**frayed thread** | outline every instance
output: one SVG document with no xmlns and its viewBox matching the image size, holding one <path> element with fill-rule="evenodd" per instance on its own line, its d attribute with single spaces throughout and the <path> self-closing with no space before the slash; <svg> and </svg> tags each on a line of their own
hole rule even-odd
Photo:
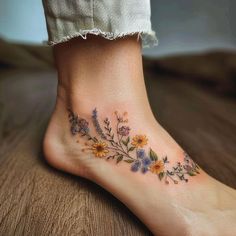
<svg viewBox="0 0 236 236">
<path fill-rule="evenodd" d="M 47 44 L 51 46 L 53 46 L 57 44 L 69 41 L 71 39 L 78 37 L 82 37 L 83 39 L 87 39 L 87 35 L 95 35 L 100 36 L 104 38 L 109 40 L 113 40 L 126 37 L 129 36 L 137 35 L 137 39 L 138 41 L 140 37 L 142 40 L 142 45 L 144 48 L 148 47 L 152 47 L 158 45 L 158 41 L 157 39 L 154 31 L 148 31 L 150 32 L 142 31 L 124 32 L 120 33 L 108 32 L 101 31 L 100 29 L 94 28 L 95 29 L 85 30 L 81 30 L 78 32 L 76 32 L 72 35 L 68 35 L 61 38 L 60 40 L 56 41 L 48 41 Z"/>
</svg>

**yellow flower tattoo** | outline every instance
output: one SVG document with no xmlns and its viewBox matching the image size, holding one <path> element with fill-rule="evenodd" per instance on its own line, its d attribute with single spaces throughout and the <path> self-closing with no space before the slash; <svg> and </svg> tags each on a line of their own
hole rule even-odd
<svg viewBox="0 0 236 236">
<path fill-rule="evenodd" d="M 145 136 L 147 135 L 137 135 L 133 137 L 131 145 L 132 144 L 134 147 L 139 148 L 143 148 L 146 144 L 147 146 L 148 141 L 147 137 Z"/>
<path fill-rule="evenodd" d="M 151 163 L 150 170 L 151 172 L 155 174 L 159 174 L 164 171 L 164 162 L 162 160 L 159 160 L 155 161 L 152 165 Z"/>
<path fill-rule="evenodd" d="M 92 146 L 92 150 L 95 156 L 101 158 L 101 157 L 105 157 L 109 151 L 107 148 L 107 144 L 104 142 L 95 142 Z"/>
</svg>

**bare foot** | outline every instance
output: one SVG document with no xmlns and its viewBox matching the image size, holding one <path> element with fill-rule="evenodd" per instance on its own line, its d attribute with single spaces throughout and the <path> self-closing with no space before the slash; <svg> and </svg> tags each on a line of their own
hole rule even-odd
<svg viewBox="0 0 236 236">
<path fill-rule="evenodd" d="M 236 191 L 220 183 L 209 176 L 201 169 L 191 159 L 158 123 L 153 116 L 147 98 L 143 78 L 141 52 L 140 46 L 135 37 L 114 41 L 108 41 L 94 36 L 87 40 L 75 39 L 55 47 L 55 57 L 57 65 L 59 78 L 57 102 L 44 138 L 44 150 L 47 161 L 54 167 L 64 171 L 90 179 L 103 187 L 119 199 L 139 217 L 155 235 L 236 235 Z"/>
</svg>

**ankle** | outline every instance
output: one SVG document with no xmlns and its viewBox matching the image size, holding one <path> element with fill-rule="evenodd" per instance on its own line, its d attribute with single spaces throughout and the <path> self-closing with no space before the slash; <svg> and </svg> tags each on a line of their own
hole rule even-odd
<svg viewBox="0 0 236 236">
<path fill-rule="evenodd" d="M 87 40 L 76 39 L 55 47 L 54 51 L 56 64 L 57 65 L 59 81 L 59 95 L 62 94 L 68 103 L 79 103 L 77 104 L 71 104 L 76 107 L 86 101 L 94 106 L 94 101 L 99 102 L 102 104 L 126 103 L 135 101 L 136 103 L 140 102 L 148 103 L 144 84 L 142 65 L 141 49 L 140 44 L 135 37 L 127 37 L 127 38 L 114 41 L 105 40 L 98 37 L 92 37 Z"/>
<path fill-rule="evenodd" d="M 72 77 L 76 80 L 78 74 L 82 75 L 93 81 L 94 76 L 102 79 L 102 80 L 106 79 L 107 75 L 107 68 L 115 74 L 109 74 L 109 77 L 116 77 L 120 75 L 125 74 L 129 71 L 131 72 L 142 73 L 142 67 L 138 67 L 142 62 L 140 42 L 134 37 L 128 37 L 123 39 L 119 39 L 114 41 L 110 41 L 99 37 L 91 36 L 86 40 L 78 38 L 73 39 L 65 43 L 56 45 L 54 48 L 54 55 L 57 68 L 59 75 L 62 79 L 68 76 Z M 130 70 L 132 65 L 136 67 L 134 71 Z M 123 70 L 121 70 L 120 66 L 122 66 Z M 64 81 L 65 83 L 68 81 Z"/>
</svg>

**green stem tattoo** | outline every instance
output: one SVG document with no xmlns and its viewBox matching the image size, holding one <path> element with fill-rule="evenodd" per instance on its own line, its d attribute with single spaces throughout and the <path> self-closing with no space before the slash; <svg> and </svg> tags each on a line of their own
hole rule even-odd
<svg viewBox="0 0 236 236">
<path fill-rule="evenodd" d="M 106 160 L 115 159 L 117 164 L 122 161 L 129 163 L 131 171 L 136 172 L 140 171 L 144 174 L 150 172 L 156 175 L 160 181 L 164 180 L 167 185 L 170 181 L 177 185 L 181 181 L 188 182 L 188 177 L 198 175 L 200 170 L 199 166 L 191 159 L 187 153 L 183 152 L 183 162 L 177 162 L 174 166 L 167 168 L 169 163 L 170 163 L 167 156 L 160 158 L 152 148 L 146 148 L 148 141 L 146 135 L 136 135 L 133 137 L 130 136 L 130 128 L 128 125 L 127 112 L 125 112 L 121 115 L 115 112 L 116 122 L 116 128 L 114 133 L 109 117 L 103 120 L 103 126 L 99 123 L 97 109 L 95 108 L 92 112 L 92 116 L 91 116 L 93 125 L 96 131 L 97 137 L 92 135 L 91 134 L 88 121 L 80 117 L 71 110 L 69 108 L 69 121 L 71 126 L 70 128 L 72 135 L 79 135 L 86 138 L 89 142 L 89 149 L 96 158 L 106 158 Z"/>
</svg>

